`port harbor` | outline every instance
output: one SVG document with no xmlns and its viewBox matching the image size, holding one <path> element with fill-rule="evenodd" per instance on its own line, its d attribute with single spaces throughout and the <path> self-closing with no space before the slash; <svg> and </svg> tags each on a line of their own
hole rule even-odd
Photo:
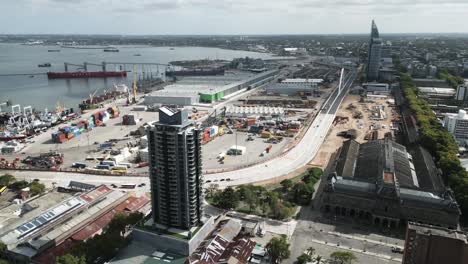
<svg viewBox="0 0 468 264">
<path fill-rule="evenodd" d="M 160 1 L 6 1 L 2 1 L 0 49 L 0 264 L 388 264 L 468 264 L 468 36 L 465 15 L 468 1 L 308 1 Z"/>
<path fill-rule="evenodd" d="M 203 130 L 202 140 L 204 172 L 208 174 L 233 171 L 262 163 L 283 155 L 296 146 L 327 100 L 338 86 L 340 77 L 340 66 L 316 64 L 320 69 L 295 78 L 292 73 L 299 70 L 294 60 L 267 61 L 247 58 L 229 61 L 203 60 L 190 63 L 175 62 L 175 66 L 157 63 L 133 63 L 113 62 L 98 64 L 87 63 L 79 64 L 65 63 L 65 72 L 59 73 L 58 78 L 69 78 L 68 74 L 81 74 L 81 78 L 87 78 L 86 74 L 70 71 L 73 66 L 88 70 L 89 65 L 100 65 L 104 74 L 111 63 L 132 79 L 132 84 L 115 83 L 103 93 L 93 92 L 76 107 L 67 108 L 59 104 L 53 109 L 35 113 L 32 108 L 5 102 L 1 104 L 2 128 L 0 145 L 1 155 L 0 168 L 14 170 L 45 170 L 104 175 L 126 175 L 143 176 L 148 174 L 148 143 L 146 128 L 150 122 L 158 122 L 158 108 L 165 106 L 184 108 L 190 113 L 188 118 Z M 139 77 L 138 69 L 144 66 L 155 66 L 154 72 L 145 72 L 145 78 Z M 238 63 L 247 65 L 239 69 Z"/>
</svg>

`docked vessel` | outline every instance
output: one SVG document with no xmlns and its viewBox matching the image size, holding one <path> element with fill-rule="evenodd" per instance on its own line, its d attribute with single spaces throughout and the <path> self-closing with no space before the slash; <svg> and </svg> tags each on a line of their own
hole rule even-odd
<svg viewBox="0 0 468 264">
<path fill-rule="evenodd" d="M 51 67 L 51 63 L 41 63 L 43 64 L 39 64 L 38 67 Z"/>
<path fill-rule="evenodd" d="M 119 50 L 115 48 L 107 48 L 102 51 L 106 52 L 119 52 Z"/>
<path fill-rule="evenodd" d="M 114 89 L 110 91 L 106 91 L 105 93 L 101 95 L 95 96 L 97 90 L 93 93 L 95 94 L 90 94 L 90 98 L 87 99 L 83 101 L 79 105 L 79 107 L 82 113 L 84 113 L 90 110 L 98 108 L 102 106 L 106 101 L 111 100 L 125 96 L 127 96 L 129 91 L 128 87 L 124 84 L 114 84 Z"/>
<path fill-rule="evenodd" d="M 128 72 L 124 71 L 109 71 L 101 72 L 103 71 L 99 72 L 49 72 L 47 73 L 48 79 L 52 79 L 73 78 L 96 78 L 115 77 L 126 77 Z"/>
</svg>

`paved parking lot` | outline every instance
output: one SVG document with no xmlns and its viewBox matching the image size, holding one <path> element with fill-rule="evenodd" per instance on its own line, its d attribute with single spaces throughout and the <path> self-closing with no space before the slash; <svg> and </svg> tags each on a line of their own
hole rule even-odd
<svg viewBox="0 0 468 264">
<path fill-rule="evenodd" d="M 248 165 L 268 159 L 281 153 L 290 141 L 292 138 L 284 138 L 280 143 L 276 144 L 266 143 L 266 139 L 255 136 L 253 141 L 247 141 L 248 133 L 242 132 L 236 132 L 233 134 L 225 134 L 204 145 L 202 149 L 203 151 L 203 165 L 205 170 L 216 169 L 228 169 L 237 168 L 240 166 Z M 247 148 L 247 152 L 243 155 L 233 156 L 227 154 L 223 164 L 219 162 L 217 157 L 221 152 L 225 152 L 232 146 L 236 145 L 236 140 L 238 146 L 244 146 Z M 269 153 L 262 156 L 259 155 L 271 144 L 272 148 Z"/>
</svg>

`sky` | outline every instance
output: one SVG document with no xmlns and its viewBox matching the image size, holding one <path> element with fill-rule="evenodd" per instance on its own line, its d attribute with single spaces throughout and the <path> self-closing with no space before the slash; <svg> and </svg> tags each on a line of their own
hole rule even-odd
<svg viewBox="0 0 468 264">
<path fill-rule="evenodd" d="M 375 19 L 381 33 L 443 33 L 447 32 L 464 33 L 468 32 L 468 0 L 0 0 L 0 8 L 2 12 L 0 19 L 0 34 L 108 34 L 131 35 L 174 35 L 183 34 L 198 35 L 221 34 L 342 34 L 369 33 L 371 20 Z"/>
</svg>

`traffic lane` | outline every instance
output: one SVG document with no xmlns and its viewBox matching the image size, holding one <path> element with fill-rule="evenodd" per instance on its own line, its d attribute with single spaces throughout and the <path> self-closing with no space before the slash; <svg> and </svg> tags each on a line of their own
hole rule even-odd
<svg viewBox="0 0 468 264">
<path fill-rule="evenodd" d="M 279 157 L 265 163 L 236 171 L 205 175 L 205 179 L 209 180 L 213 183 L 217 183 L 220 187 L 224 187 L 249 183 L 268 180 L 285 175 L 307 164 L 313 157 L 320 147 L 334 119 L 333 115 L 326 115 L 324 116 L 318 116 L 315 123 L 309 129 L 314 131 L 308 131 L 299 144 L 288 152 L 285 156 Z M 319 120 L 324 123 L 320 126 L 320 124 L 316 125 Z M 311 144 L 312 141 L 316 144 Z"/>
<path fill-rule="evenodd" d="M 334 120 L 334 115 L 330 114 L 325 114 L 319 113 L 301 141 L 297 146 L 288 152 L 285 156 L 277 158 L 265 163 L 251 167 L 236 171 L 213 174 L 207 175 L 206 178 L 212 182 L 216 183 L 221 187 L 233 186 L 243 184 L 273 179 L 287 174 L 307 164 L 316 154 Z M 350 79 L 345 84 L 345 88 L 341 90 L 340 96 L 335 95 L 332 102 L 339 106 L 347 92 L 348 86 L 355 79 Z M 319 144 L 310 144 L 310 142 L 314 142 Z"/>
</svg>

